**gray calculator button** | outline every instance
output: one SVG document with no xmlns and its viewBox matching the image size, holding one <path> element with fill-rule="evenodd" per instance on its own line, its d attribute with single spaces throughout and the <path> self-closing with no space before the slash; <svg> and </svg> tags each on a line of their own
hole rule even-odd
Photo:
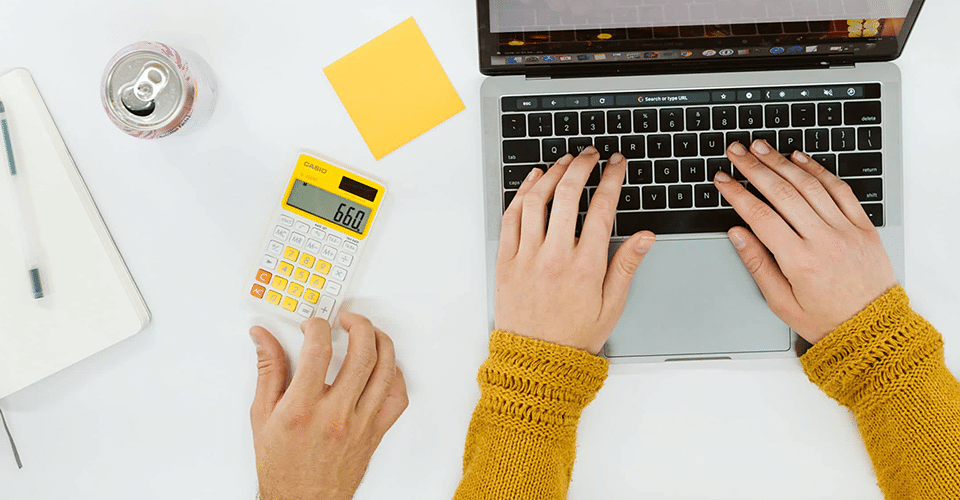
<svg viewBox="0 0 960 500">
<path fill-rule="evenodd" d="M 352 253 L 354 253 L 358 250 L 358 246 L 354 243 L 349 241 L 345 241 L 342 246 L 342 249 Z"/>
<path fill-rule="evenodd" d="M 280 215 L 279 220 L 280 224 L 286 226 L 291 226 L 294 222 L 293 218 L 289 216 L 285 215 Z"/>
<path fill-rule="evenodd" d="M 284 248 L 283 244 L 275 240 L 271 240 L 268 244 L 268 253 L 278 257 L 282 253 Z"/>
<path fill-rule="evenodd" d="M 342 286 L 335 282 L 331 281 L 327 281 L 323 291 L 331 295 L 336 296 L 341 292 Z"/>
<path fill-rule="evenodd" d="M 342 242 L 342 238 L 334 234 L 329 234 L 326 239 L 327 241 L 335 246 L 339 246 Z"/>
<path fill-rule="evenodd" d="M 317 317 L 325 320 L 329 319 L 336 302 L 333 298 L 326 296 L 322 296 L 318 304 Z"/>
<path fill-rule="evenodd" d="M 298 247 L 302 247 L 306 241 L 306 237 L 302 234 L 298 233 L 293 233 L 290 240 L 292 244 Z"/>
<path fill-rule="evenodd" d="M 334 279 L 341 282 L 346 280 L 347 276 L 347 270 L 340 267 L 334 267 L 332 272 L 330 276 Z"/>
<path fill-rule="evenodd" d="M 286 241 L 290 234 L 290 229 L 281 226 L 277 226 L 274 231 L 273 235 L 281 241 Z"/>
<path fill-rule="evenodd" d="M 305 223 L 301 221 L 297 221 L 294 229 L 298 232 L 304 233 L 308 232 L 310 228 L 309 228 L 308 224 Z"/>
<path fill-rule="evenodd" d="M 323 249 L 320 255 L 323 259 L 329 261 L 333 261 L 337 255 L 337 251 L 334 247 L 327 245 Z"/>
</svg>

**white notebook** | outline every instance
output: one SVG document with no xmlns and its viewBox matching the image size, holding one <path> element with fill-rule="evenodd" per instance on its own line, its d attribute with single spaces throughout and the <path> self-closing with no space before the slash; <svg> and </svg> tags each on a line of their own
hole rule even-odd
<svg viewBox="0 0 960 500">
<path fill-rule="evenodd" d="M 45 297 L 34 299 L 22 252 L 21 240 L 5 154 L 0 156 L 0 399 L 141 331 L 150 320 L 150 314 L 105 225 L 28 71 L 19 68 L 0 77 L 0 98 L 5 106 L 18 172 L 26 186 L 26 199 L 36 224 L 35 234 L 40 248 L 40 266 Z"/>
</svg>

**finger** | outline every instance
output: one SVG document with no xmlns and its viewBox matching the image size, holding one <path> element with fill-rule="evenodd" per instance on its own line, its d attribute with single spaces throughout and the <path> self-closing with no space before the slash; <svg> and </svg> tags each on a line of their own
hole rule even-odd
<svg viewBox="0 0 960 500">
<path fill-rule="evenodd" d="M 802 243 L 797 234 L 783 219 L 776 211 L 746 190 L 746 188 L 727 174 L 722 171 L 717 173 L 714 179 L 714 183 L 723 198 L 727 200 L 750 227 L 761 241 L 776 255 L 791 249 Z"/>
<path fill-rule="evenodd" d="M 401 369 L 398 366 L 395 370 L 395 376 L 391 384 L 389 393 L 381 406 L 374 420 L 375 427 L 381 436 L 385 434 L 399 418 L 407 407 L 409 402 L 405 380 Z"/>
<path fill-rule="evenodd" d="M 288 391 L 295 398 L 305 404 L 315 404 L 323 394 L 327 371 L 332 357 L 332 338 L 330 325 L 327 321 L 319 318 L 311 318 L 301 324 L 301 330 L 304 335 L 304 339 L 297 367 Z"/>
<path fill-rule="evenodd" d="M 754 150 L 759 145 L 766 147 L 768 152 L 764 154 L 757 154 L 760 160 L 783 179 L 790 183 L 822 220 L 834 227 L 845 227 L 849 222 L 820 181 L 803 169 L 764 143 L 755 143 Z"/>
<path fill-rule="evenodd" d="M 859 201 L 848 184 L 824 168 L 818 163 L 805 154 L 798 151 L 793 154 L 793 159 L 797 165 L 811 175 L 818 179 L 825 188 L 839 209 L 848 220 L 857 226 L 865 229 L 874 227 Z"/>
<path fill-rule="evenodd" d="M 606 317 L 612 315 L 617 318 L 622 314 L 633 278 L 637 269 L 655 241 L 657 236 L 649 231 L 643 231 L 633 235 L 621 245 L 611 260 L 607 270 L 603 285 L 603 309 L 600 315 Z"/>
<path fill-rule="evenodd" d="M 618 162 L 614 163 L 612 156 L 604 171 L 597 189 L 593 194 L 581 233 L 578 246 L 583 247 L 589 252 L 602 252 L 605 256 L 608 249 L 621 189 L 626 171 L 627 163 L 620 154 Z"/>
<path fill-rule="evenodd" d="M 378 360 L 375 329 L 371 322 L 366 317 L 342 311 L 339 322 L 348 333 L 349 339 L 347 351 L 343 364 L 331 388 L 330 395 L 341 401 L 351 409 L 355 408 L 362 392 L 366 386 Z"/>
<path fill-rule="evenodd" d="M 525 195 L 522 204 L 520 239 L 518 253 L 523 253 L 525 249 L 536 250 L 542 245 L 546 230 L 546 206 L 553 197 L 557 185 L 573 160 L 572 156 L 568 155 L 558 160 L 536 183 Z"/>
<path fill-rule="evenodd" d="M 251 422 L 255 433 L 269 416 L 283 395 L 287 386 L 289 369 L 286 355 L 281 345 L 271 333 L 259 326 L 253 326 L 249 332 L 257 348 L 257 358 L 258 378 L 253 403 L 251 407 Z"/>
<path fill-rule="evenodd" d="M 546 241 L 553 245 L 560 245 L 572 248 L 575 236 L 576 225 L 579 212 L 579 203 L 587 181 L 597 164 L 599 156 L 594 147 L 585 150 L 573 161 L 563 177 L 558 184 L 554 195 Z"/>
<path fill-rule="evenodd" d="M 393 381 L 396 376 L 396 363 L 394 346 L 391 338 L 379 329 L 375 329 L 376 346 L 378 358 L 377 363 L 357 404 L 357 410 L 359 414 L 372 418 L 376 414 L 388 395 Z"/>
<path fill-rule="evenodd" d="M 728 231 L 728 236 L 748 270 L 756 282 L 760 290 L 772 311 L 785 322 L 789 322 L 787 318 L 795 317 L 800 306 L 793 293 L 792 287 L 780 268 L 773 256 L 758 238 L 747 229 L 740 227 L 735 227 Z"/>
<path fill-rule="evenodd" d="M 516 255 L 519 245 L 523 197 L 543 174 L 543 171 L 539 168 L 533 168 L 521 185 L 503 216 L 498 256 L 498 260 L 501 261 L 509 259 Z"/>
<path fill-rule="evenodd" d="M 728 149 L 728 157 L 743 174 L 771 203 L 781 215 L 784 220 L 788 223 L 802 236 L 806 236 L 817 230 L 822 229 L 827 225 L 801 195 L 795 187 L 771 169 L 765 162 L 774 160 L 774 155 L 782 157 L 778 152 L 774 150 L 764 140 L 756 140 L 751 147 L 754 154 L 749 153 L 740 143 L 733 143 Z"/>
</svg>

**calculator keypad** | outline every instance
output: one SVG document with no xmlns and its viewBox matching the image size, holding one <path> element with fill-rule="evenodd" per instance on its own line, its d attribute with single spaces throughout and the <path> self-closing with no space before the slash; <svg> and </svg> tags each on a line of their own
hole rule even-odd
<svg viewBox="0 0 960 500">
<path fill-rule="evenodd" d="M 280 214 L 270 232 L 271 236 L 250 290 L 251 296 L 306 318 L 314 316 L 329 320 L 335 310 L 350 269 L 355 260 L 359 247 L 357 240 L 330 232 L 320 225 L 291 214 Z"/>
</svg>

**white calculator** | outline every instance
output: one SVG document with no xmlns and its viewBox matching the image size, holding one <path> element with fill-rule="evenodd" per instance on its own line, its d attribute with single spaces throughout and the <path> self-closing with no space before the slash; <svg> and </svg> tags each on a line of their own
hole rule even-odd
<svg viewBox="0 0 960 500">
<path fill-rule="evenodd" d="M 386 191 L 382 185 L 356 173 L 307 154 L 300 154 L 286 190 L 272 219 L 258 253 L 258 262 L 251 277 L 249 296 L 258 308 L 270 314 L 299 322 L 312 317 L 319 317 L 334 323 L 350 281 L 355 273 L 364 244 Z"/>
</svg>

